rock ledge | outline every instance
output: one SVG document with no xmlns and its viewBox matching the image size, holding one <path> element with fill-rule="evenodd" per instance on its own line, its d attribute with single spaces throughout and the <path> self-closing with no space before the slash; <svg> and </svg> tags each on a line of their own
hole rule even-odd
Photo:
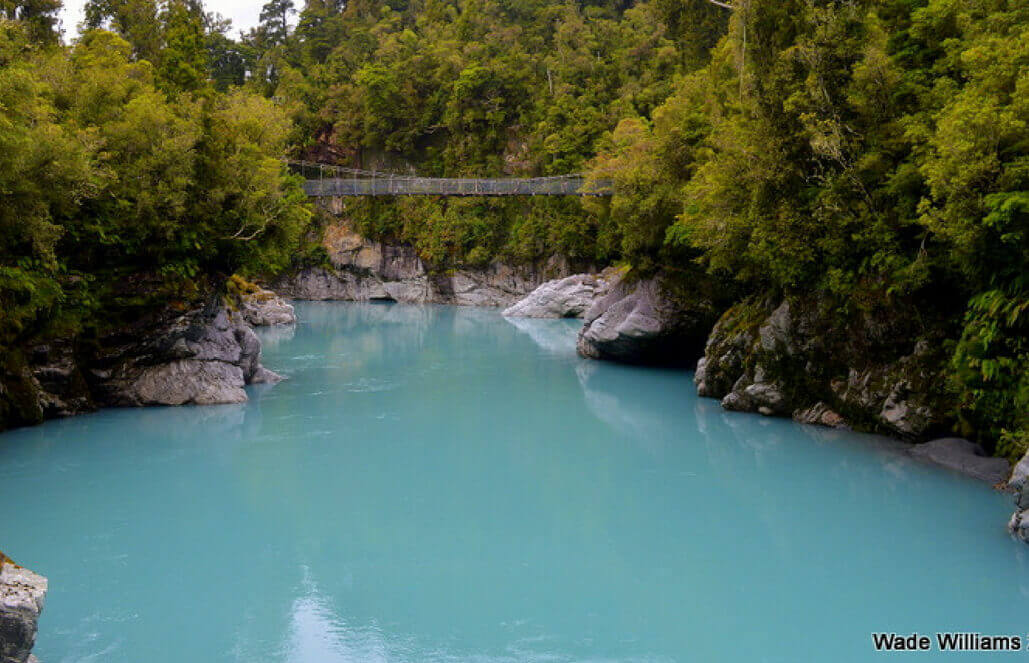
<svg viewBox="0 0 1029 663">
<path fill-rule="evenodd" d="M 48 586 L 46 578 L 16 565 L 0 553 L 0 663 L 25 663 L 36 660 L 31 654 L 38 628 L 38 619 L 43 608 Z"/>
</svg>

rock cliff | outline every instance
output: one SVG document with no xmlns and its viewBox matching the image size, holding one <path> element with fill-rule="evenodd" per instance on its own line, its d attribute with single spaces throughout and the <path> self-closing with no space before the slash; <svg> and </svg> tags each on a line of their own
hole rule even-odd
<svg viewBox="0 0 1029 663">
<path fill-rule="evenodd" d="M 694 378 L 700 395 L 720 399 L 726 409 L 758 412 L 768 415 L 792 416 L 801 422 L 882 432 L 913 441 L 921 441 L 948 428 L 947 414 L 952 407 L 940 370 L 945 364 L 930 329 L 921 336 L 909 329 L 898 329 L 894 323 L 867 316 L 854 318 L 843 324 L 823 309 L 818 301 L 790 300 L 775 303 L 750 301 L 735 305 L 724 314 L 712 330 Z"/>
<path fill-rule="evenodd" d="M 30 654 L 36 638 L 39 617 L 44 605 L 45 596 L 48 588 L 47 579 L 17 565 L 0 553 L 0 663 L 25 663 L 37 660 Z"/>
<path fill-rule="evenodd" d="M 49 418 L 76 414 L 107 406 L 168 405 L 234 403 L 246 401 L 245 384 L 275 382 L 282 378 L 261 366 L 261 343 L 242 315 L 213 300 L 205 307 L 180 314 L 167 310 L 89 341 L 65 340 L 35 345 L 25 352 L 9 356 L 0 370 L 0 428 L 39 422 Z"/>
<path fill-rule="evenodd" d="M 556 256 L 536 264 L 514 266 L 498 261 L 482 267 L 451 270 L 435 270 L 423 262 L 412 247 L 370 240 L 357 233 L 345 222 L 340 222 L 326 228 L 323 243 L 331 264 L 302 270 L 276 282 L 272 287 L 277 292 L 296 299 L 365 301 L 380 300 L 408 303 L 436 303 L 472 306 L 510 306 L 548 280 L 567 276 L 573 272 L 568 260 Z"/>
</svg>

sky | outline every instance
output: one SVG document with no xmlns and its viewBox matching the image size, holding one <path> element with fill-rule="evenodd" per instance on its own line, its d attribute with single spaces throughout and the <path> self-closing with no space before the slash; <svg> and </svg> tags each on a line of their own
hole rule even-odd
<svg viewBox="0 0 1029 663">
<path fill-rule="evenodd" d="M 205 0 L 204 5 L 208 12 L 213 11 L 219 13 L 224 17 L 232 19 L 232 28 L 229 34 L 235 38 L 241 30 L 245 31 L 257 25 L 261 8 L 266 0 Z M 64 7 L 61 13 L 65 39 L 69 41 L 77 35 L 76 25 L 82 20 L 84 7 L 86 0 L 64 0 Z"/>
</svg>

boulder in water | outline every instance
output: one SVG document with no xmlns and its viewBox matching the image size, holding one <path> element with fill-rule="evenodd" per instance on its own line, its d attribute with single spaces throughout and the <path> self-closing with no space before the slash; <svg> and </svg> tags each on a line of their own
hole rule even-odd
<svg viewBox="0 0 1029 663">
<path fill-rule="evenodd" d="M 577 274 L 564 278 L 545 282 L 520 301 L 503 311 L 504 317 L 543 318 L 565 318 L 582 317 L 596 299 L 606 294 L 615 275 L 609 271 L 601 274 Z"/>
<path fill-rule="evenodd" d="M 713 305 L 699 298 L 692 298 L 674 288 L 669 280 L 661 275 L 632 281 L 623 277 L 611 285 L 608 293 L 594 302 L 584 315 L 584 324 L 577 341 L 578 352 L 584 357 L 636 363 L 659 363 L 669 365 L 693 365 L 702 353 L 703 344 L 714 318 Z"/>
</svg>

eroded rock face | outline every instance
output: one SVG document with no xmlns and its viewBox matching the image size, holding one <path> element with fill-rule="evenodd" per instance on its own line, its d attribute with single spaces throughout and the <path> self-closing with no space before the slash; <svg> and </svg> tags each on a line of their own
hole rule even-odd
<svg viewBox="0 0 1029 663">
<path fill-rule="evenodd" d="M 140 356 L 123 363 L 111 374 L 108 384 L 110 396 L 118 405 L 167 405 L 237 403 L 248 400 L 243 386 L 252 382 L 276 381 L 277 377 L 260 365 L 261 348 L 259 339 L 240 314 L 219 307 L 211 311 L 190 313 L 175 321 L 167 331 L 151 340 Z"/>
<path fill-rule="evenodd" d="M 1024 488 L 1029 481 L 1029 452 L 1027 452 L 1016 464 L 1012 470 L 1011 476 L 1008 480 L 1008 486 L 1016 490 L 1020 490 Z"/>
<path fill-rule="evenodd" d="M 621 279 L 611 285 L 608 293 L 595 301 L 583 316 L 584 325 L 578 336 L 577 347 L 579 354 L 587 358 L 608 359 L 632 363 L 660 363 L 670 365 L 695 365 L 713 317 L 711 305 L 701 301 L 687 302 L 687 298 L 674 294 L 662 275 L 646 279 L 631 281 Z"/>
<path fill-rule="evenodd" d="M 547 318 L 563 318 L 582 317 L 597 299 L 607 294 L 613 280 L 617 280 L 617 272 L 607 272 L 600 274 L 580 274 L 545 282 L 520 301 L 503 311 L 504 317 Z"/>
<path fill-rule="evenodd" d="M 295 308 L 274 292 L 262 289 L 256 292 L 244 294 L 240 297 L 239 310 L 245 321 L 252 326 L 269 326 L 291 324 L 296 323 Z"/>
<path fill-rule="evenodd" d="M 44 600 L 48 588 L 47 579 L 26 569 L 17 566 L 0 554 L 0 663 L 25 663 L 32 660 L 31 650 L 35 642 L 40 614 L 44 606 Z"/>
<path fill-rule="evenodd" d="M 4 366 L 0 391 L 0 429 L 11 426 L 38 423 L 48 418 L 71 415 L 113 405 L 126 406 L 237 403 L 248 400 L 243 386 L 250 383 L 275 382 L 282 378 L 261 366 L 261 342 L 241 314 L 213 301 L 204 308 L 178 314 L 165 313 L 101 337 L 92 347 L 75 349 L 69 341 L 38 346 L 29 350 L 20 362 Z"/>
<path fill-rule="evenodd" d="M 750 301 L 735 305 L 725 313 L 712 330 L 694 378 L 699 395 L 720 399 L 727 409 L 758 412 L 768 415 L 791 415 L 798 421 L 834 427 L 847 427 L 885 432 L 917 442 L 942 428 L 948 406 L 939 389 L 941 360 L 932 354 L 930 343 L 919 342 L 909 354 L 893 358 L 853 346 L 853 339 L 872 339 L 884 346 L 892 338 L 903 339 L 905 334 L 891 334 L 868 322 L 843 328 L 821 311 L 818 302 L 784 301 L 777 303 Z"/>
<path fill-rule="evenodd" d="M 340 222 L 326 229 L 323 243 L 332 265 L 305 269 L 274 284 L 275 291 L 297 299 L 365 301 L 385 300 L 407 303 L 439 303 L 472 306 L 510 306 L 548 280 L 568 276 L 572 271 L 568 261 L 555 256 L 539 264 L 518 266 L 497 262 L 475 269 L 433 271 L 419 258 L 413 247 L 369 240 L 354 231 L 348 223 Z"/>
</svg>

